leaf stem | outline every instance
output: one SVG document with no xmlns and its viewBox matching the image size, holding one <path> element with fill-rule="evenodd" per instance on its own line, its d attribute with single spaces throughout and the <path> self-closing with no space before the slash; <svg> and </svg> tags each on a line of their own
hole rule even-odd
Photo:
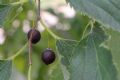
<svg viewBox="0 0 120 80">
<path fill-rule="evenodd" d="M 40 21 L 43 26 L 49 33 L 53 38 L 58 39 L 62 39 L 62 38 L 53 33 L 48 27 L 42 20 L 42 18 Z"/>
<path fill-rule="evenodd" d="M 28 80 L 31 80 L 31 77 L 32 65 L 29 65 L 28 74 Z"/>
<path fill-rule="evenodd" d="M 91 24 L 91 19 L 85 27 L 85 30 L 83 32 L 81 40 L 82 39 L 86 36 L 85 35 L 86 31 L 90 24 Z"/>
<path fill-rule="evenodd" d="M 19 54 L 20 56 L 20 52 L 21 54 L 23 50 L 24 52 L 24 50 L 27 46 L 28 43 L 26 43 L 16 54 L 12 56 L 5 60 L 11 60 L 15 59 Z"/>
<path fill-rule="evenodd" d="M 92 20 L 90 24 L 91 26 L 90 33 L 94 32 L 93 31 L 94 26 L 95 22 L 95 20 Z"/>
</svg>

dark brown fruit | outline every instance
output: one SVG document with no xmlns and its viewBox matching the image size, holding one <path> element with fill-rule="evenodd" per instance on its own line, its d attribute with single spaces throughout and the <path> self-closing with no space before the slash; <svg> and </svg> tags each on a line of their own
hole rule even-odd
<svg viewBox="0 0 120 80">
<path fill-rule="evenodd" d="M 28 37 L 28 41 L 31 37 L 31 43 L 36 44 L 38 41 L 39 43 L 40 38 L 41 40 L 41 35 L 39 31 L 35 29 L 31 29 L 28 33 L 27 35 Z"/>
<path fill-rule="evenodd" d="M 56 57 L 54 51 L 50 49 L 47 48 L 42 54 L 42 61 L 47 65 L 48 65 L 54 62 Z"/>
</svg>

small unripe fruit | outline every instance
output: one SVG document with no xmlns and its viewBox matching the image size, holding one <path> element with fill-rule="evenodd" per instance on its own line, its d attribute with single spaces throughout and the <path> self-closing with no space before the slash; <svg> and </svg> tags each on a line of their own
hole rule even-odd
<svg viewBox="0 0 120 80">
<path fill-rule="evenodd" d="M 41 58 L 42 56 L 42 61 L 47 65 L 48 65 L 54 62 L 56 57 L 54 51 L 48 48 L 43 52 Z"/>
<path fill-rule="evenodd" d="M 35 29 L 31 29 L 28 33 L 27 36 L 29 41 L 30 37 L 31 39 L 31 43 L 36 44 L 38 41 L 39 43 L 40 38 L 41 40 L 41 35 L 39 31 Z"/>
</svg>

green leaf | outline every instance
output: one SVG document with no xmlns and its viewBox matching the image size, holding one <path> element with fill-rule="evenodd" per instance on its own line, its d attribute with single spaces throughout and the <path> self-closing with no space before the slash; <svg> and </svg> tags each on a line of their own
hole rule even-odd
<svg viewBox="0 0 120 80">
<path fill-rule="evenodd" d="M 120 33 L 112 30 L 109 30 L 108 32 L 110 35 L 111 36 L 108 42 L 107 43 L 112 53 L 114 63 L 116 66 L 118 70 L 119 74 L 118 73 L 119 80 L 120 80 Z"/>
<path fill-rule="evenodd" d="M 52 73 L 50 75 L 50 79 L 49 80 L 64 80 L 64 77 L 62 73 L 61 66 L 58 62 L 57 64 L 53 65 L 52 68 Z M 51 69 L 51 67 L 49 70 L 50 73 Z M 47 80 L 49 79 L 45 79 Z"/>
<path fill-rule="evenodd" d="M 0 3 L 0 27 L 8 25 L 9 25 L 9 27 L 12 22 L 23 10 L 22 6 L 19 4 L 14 4 L 10 3 L 12 4 L 1 5 Z"/>
<path fill-rule="evenodd" d="M 11 9 L 11 6 L 9 5 L 0 5 L 0 25 L 4 25 L 3 24 L 3 22 L 4 22 L 6 17 L 7 17 L 8 14 Z M 2 26 L 0 26 L 0 27 L 1 27 Z"/>
<path fill-rule="evenodd" d="M 87 15 L 95 19 L 99 22 L 105 25 L 107 26 L 105 27 L 111 27 L 116 30 L 119 30 L 120 32 L 120 7 L 119 3 L 120 5 L 120 0 L 67 0 L 68 2 L 72 6 L 77 10 L 81 11 L 82 13 Z"/>
<path fill-rule="evenodd" d="M 0 0 L 0 4 L 7 4 L 18 1 L 16 0 Z"/>
<path fill-rule="evenodd" d="M 0 80 L 9 80 L 10 76 L 12 72 L 12 61 L 4 60 L 0 60 Z"/>
<path fill-rule="evenodd" d="M 68 80 L 117 80 L 117 74 L 115 66 L 113 65 L 111 53 L 110 51 L 102 46 L 101 45 L 102 42 L 107 39 L 107 37 L 102 29 L 98 27 L 95 27 L 93 31 L 84 39 L 79 42 L 66 40 L 57 40 L 57 47 L 60 54 L 62 54 L 63 58 L 62 59 L 62 63 L 66 66 L 68 71 L 69 71 L 70 75 L 70 79 Z"/>
</svg>

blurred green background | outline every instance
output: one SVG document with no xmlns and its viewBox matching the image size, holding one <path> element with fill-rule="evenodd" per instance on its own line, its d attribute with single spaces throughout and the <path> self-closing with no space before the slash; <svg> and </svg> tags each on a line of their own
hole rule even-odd
<svg viewBox="0 0 120 80">
<path fill-rule="evenodd" d="M 13 55 L 24 46 L 27 41 L 27 33 L 29 30 L 29 29 L 33 27 L 33 21 L 35 20 L 36 12 L 37 12 L 35 7 L 33 6 L 36 5 L 37 7 L 37 4 L 33 3 L 31 3 L 31 0 L 30 1 L 24 4 L 21 4 L 16 6 L 12 8 L 13 11 L 7 15 L 9 15 L 5 20 L 4 25 L 1 29 L 0 27 L 0 58 L 3 59 L 7 58 Z M 81 38 L 84 27 L 88 23 L 89 19 L 85 16 L 81 16 L 80 13 L 74 11 L 70 6 L 66 5 L 66 4 L 65 0 L 42 0 L 41 3 L 41 16 L 51 30 L 57 35 L 66 39 L 69 39 L 78 40 Z M 49 43 L 49 47 L 51 48 L 57 53 L 55 44 L 55 40 L 44 28 L 39 22 L 38 24 L 38 29 L 41 33 L 42 37 L 40 42 L 35 45 L 33 45 L 32 54 L 33 65 L 32 66 L 32 80 L 49 80 L 54 79 L 54 77 L 50 79 L 50 74 L 54 74 L 52 72 L 54 71 L 59 72 L 60 68 L 59 66 L 58 59 L 56 59 L 56 62 L 48 66 L 45 65 L 41 60 L 41 55 L 42 51 L 48 48 L 48 41 Z M 14 60 L 13 65 L 13 73 L 11 79 L 12 80 L 26 80 L 27 76 L 28 68 L 28 46 L 24 52 Z M 20 0 L 0 0 L 0 4 L 4 4 L 13 3 Z"/>
</svg>

